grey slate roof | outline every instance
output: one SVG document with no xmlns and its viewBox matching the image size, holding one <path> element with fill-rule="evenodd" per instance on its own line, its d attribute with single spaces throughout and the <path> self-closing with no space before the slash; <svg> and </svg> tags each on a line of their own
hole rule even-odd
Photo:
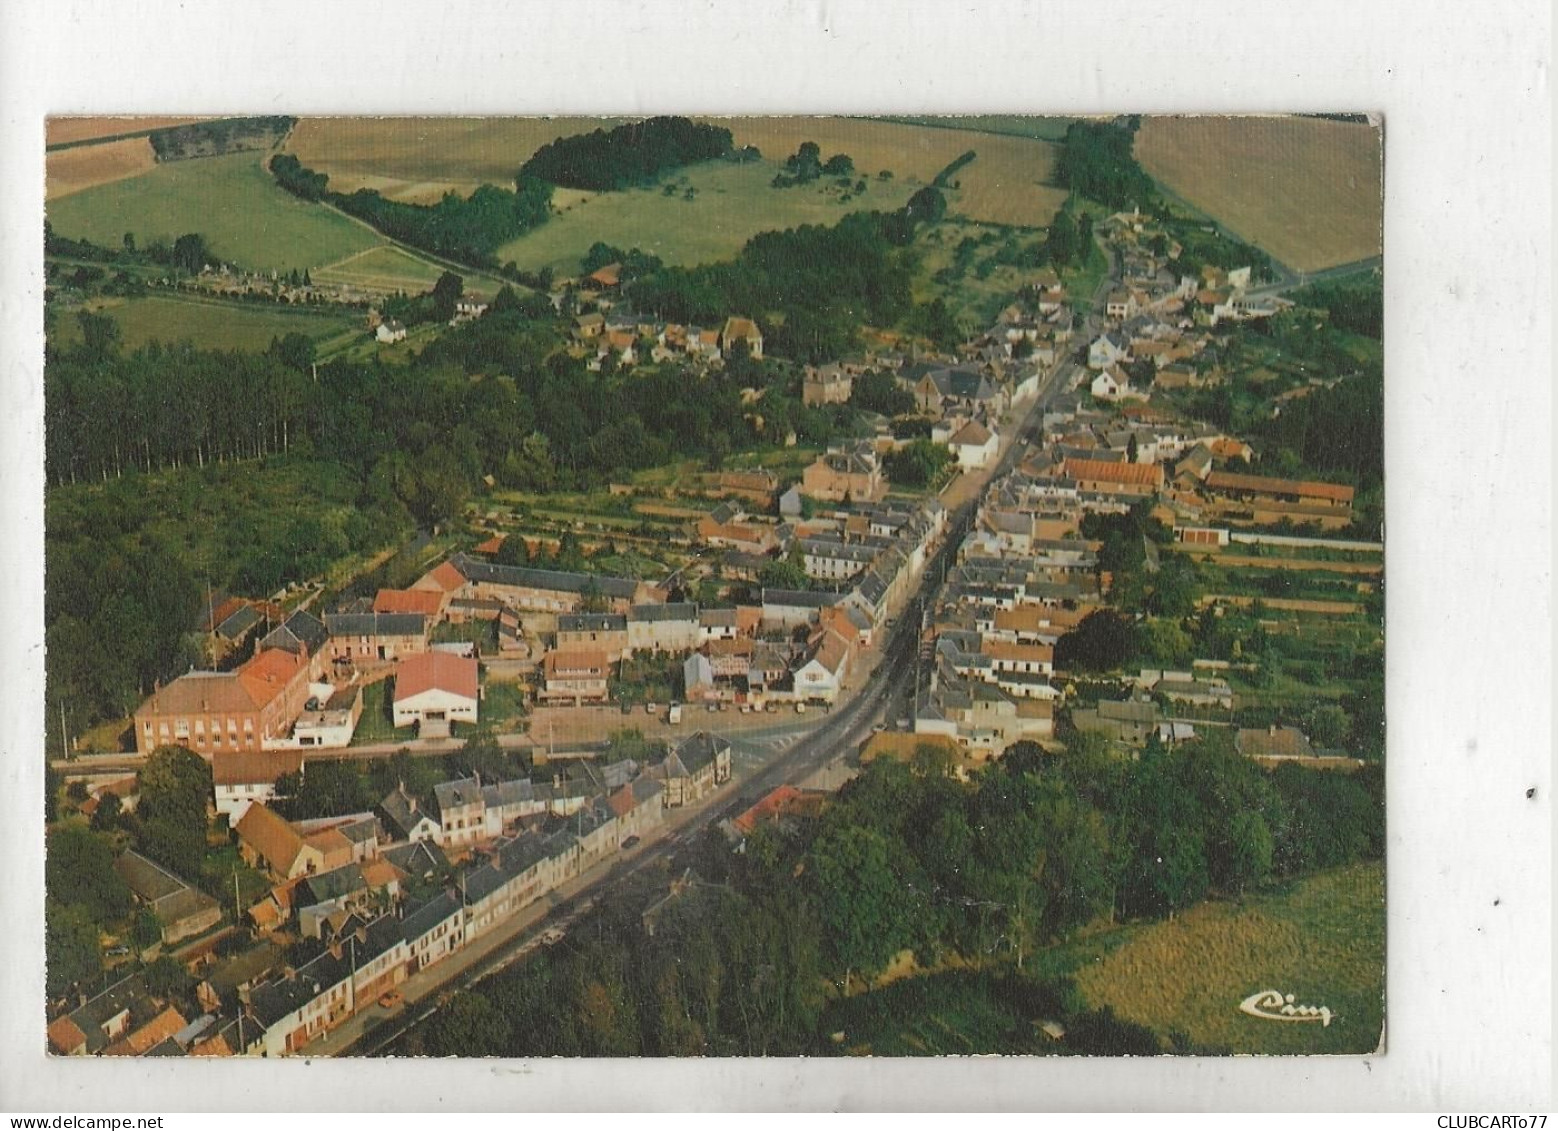
<svg viewBox="0 0 1558 1131">
<path fill-rule="evenodd" d="M 637 584 L 634 580 L 577 573 L 507 566 L 485 562 L 462 553 L 452 556 L 449 560 L 467 580 L 476 583 L 562 592 L 583 593 L 594 583 L 604 596 L 617 599 L 631 599 L 637 591 Z"/>
<path fill-rule="evenodd" d="M 460 911 L 462 906 L 458 895 L 447 891 L 442 891 L 405 914 L 400 923 L 402 938 L 409 943 L 417 940 Z"/>
<path fill-rule="evenodd" d="M 435 800 L 440 813 L 450 809 L 462 807 L 480 799 L 483 791 L 474 777 L 438 783 L 434 788 Z"/>
<path fill-rule="evenodd" d="M 324 621 L 331 636 L 415 636 L 424 634 L 426 618 L 422 614 L 404 613 L 367 613 L 363 614 L 325 614 Z"/>
</svg>

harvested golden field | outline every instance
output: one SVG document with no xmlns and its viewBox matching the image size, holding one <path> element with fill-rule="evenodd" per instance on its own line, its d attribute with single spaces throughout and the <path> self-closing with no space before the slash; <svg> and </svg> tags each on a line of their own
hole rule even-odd
<svg viewBox="0 0 1558 1131">
<path fill-rule="evenodd" d="M 148 138 L 140 137 L 49 152 L 45 156 L 45 188 L 47 200 L 54 201 L 86 189 L 136 176 L 150 170 L 156 165 L 155 155 Z"/>
<path fill-rule="evenodd" d="M 1068 196 L 1066 190 L 1049 184 L 1059 149 L 1049 142 L 1024 137 L 962 132 L 958 136 L 966 143 L 959 152 L 973 149 L 978 156 L 950 178 L 959 188 L 949 195 L 949 207 L 972 220 L 1032 227 L 1047 227 Z"/>
<path fill-rule="evenodd" d="M 202 116 L 72 116 L 48 118 L 46 122 L 46 145 L 50 147 L 87 141 L 100 138 L 111 138 L 123 135 L 205 120 Z"/>
<path fill-rule="evenodd" d="M 520 166 L 541 146 L 558 138 L 614 126 L 630 119 L 617 118 L 575 118 L 344 117 L 301 119 L 285 145 L 304 165 L 331 176 L 331 189 L 346 192 L 372 187 L 389 198 L 421 203 L 437 200 L 445 191 L 471 192 L 482 183 L 510 186 Z"/>
<path fill-rule="evenodd" d="M 936 129 L 876 120 L 833 117 L 752 117 L 748 118 L 700 118 L 731 130 L 736 146 L 756 145 L 766 159 L 781 163 L 807 140 L 819 145 L 824 160 L 838 153 L 849 155 L 859 176 L 872 177 L 886 169 L 901 181 L 928 183 L 965 151 L 978 148 L 983 140 L 964 131 Z"/>
<path fill-rule="evenodd" d="M 1135 154 L 1143 166 L 1163 186 L 1288 266 L 1306 272 L 1378 256 L 1382 247 L 1382 137 L 1375 127 L 1314 117 L 1146 117 L 1136 137 Z"/>
<path fill-rule="evenodd" d="M 1202 903 L 1171 921 L 1129 927 L 1076 945 L 1079 951 L 1097 951 L 1077 968 L 1075 978 L 1090 1007 L 1111 1006 L 1117 1014 L 1161 1033 L 1184 1032 L 1197 1046 L 1223 1048 L 1238 1054 L 1371 1053 L 1382 1036 L 1384 976 L 1384 877 L 1381 863 L 1348 866 L 1301 881 L 1287 891 L 1234 902 Z M 1330 1009 L 1331 1024 L 1274 1021 L 1241 1013 L 1240 1002 L 1265 989 L 1294 995 L 1294 1003 Z"/>
</svg>

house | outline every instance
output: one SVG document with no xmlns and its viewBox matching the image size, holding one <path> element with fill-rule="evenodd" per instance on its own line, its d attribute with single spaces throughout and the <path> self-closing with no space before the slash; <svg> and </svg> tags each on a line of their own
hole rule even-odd
<svg viewBox="0 0 1558 1131">
<path fill-rule="evenodd" d="M 1240 728 L 1235 736 L 1235 749 L 1241 755 L 1260 761 L 1284 761 L 1316 758 L 1317 754 L 1304 733 L 1296 728 L 1273 725 L 1266 728 Z"/>
<path fill-rule="evenodd" d="M 419 735 L 448 734 L 452 723 L 456 721 L 474 724 L 478 721 L 479 686 L 477 660 L 442 652 L 426 652 L 406 659 L 399 664 L 395 675 L 392 708 L 393 723 L 398 727 L 418 725 Z"/>
<path fill-rule="evenodd" d="M 698 646 L 701 641 L 699 611 L 695 604 L 683 602 L 657 604 L 639 604 L 631 607 L 626 616 L 626 627 L 629 650 L 632 654 L 688 651 Z"/>
<path fill-rule="evenodd" d="M 1203 482 L 1211 472 L 1213 461 L 1212 451 L 1206 444 L 1198 443 L 1175 467 L 1175 477 L 1188 476 Z"/>
<path fill-rule="evenodd" d="M 397 320 L 389 319 L 379 323 L 375 331 L 375 337 L 378 342 L 389 344 L 405 340 L 407 333 L 405 326 Z"/>
<path fill-rule="evenodd" d="M 100 1055 L 109 1056 L 140 1056 L 147 1055 L 158 1046 L 167 1041 L 189 1024 L 177 1010 L 168 1005 L 143 1025 L 103 1049 Z"/>
<path fill-rule="evenodd" d="M 729 742 L 706 732 L 701 731 L 680 742 L 657 770 L 656 776 L 663 782 L 665 789 L 665 807 L 672 808 L 696 802 L 729 780 L 731 771 L 731 747 Z"/>
<path fill-rule="evenodd" d="M 599 650 L 554 650 L 545 656 L 542 662 L 543 687 L 537 697 L 548 702 L 570 702 L 577 705 L 589 702 L 605 702 L 608 697 L 608 683 L 612 668 L 605 653 Z"/>
<path fill-rule="evenodd" d="M 1130 359 L 1128 340 L 1114 332 L 1108 332 L 1096 339 L 1089 347 L 1088 366 L 1093 369 L 1103 369 L 1126 362 Z"/>
<path fill-rule="evenodd" d="M 218 751 L 258 751 L 283 738 L 307 700 L 311 666 L 310 658 L 284 649 L 264 649 L 233 672 L 192 671 L 157 690 L 136 710 L 133 723 L 137 753 L 144 755 L 163 745 L 180 744 L 208 758 Z"/>
<path fill-rule="evenodd" d="M 430 590 L 380 588 L 375 596 L 372 611 L 377 614 L 407 614 L 423 616 L 430 623 L 436 622 L 444 615 L 448 598 L 447 594 Z"/>
<path fill-rule="evenodd" d="M 707 515 L 700 518 L 695 527 L 699 539 L 708 545 L 719 548 L 728 548 L 752 554 L 766 554 L 776 546 L 777 527 L 771 523 L 756 523 L 743 521 L 746 513 L 731 503 L 720 503 Z"/>
<path fill-rule="evenodd" d="M 794 693 L 797 700 L 832 704 L 836 701 L 842 690 L 852 652 L 851 640 L 831 629 L 824 629 L 811 645 L 806 659 L 795 671 L 793 677 Z"/>
<path fill-rule="evenodd" d="M 763 627 L 789 629 L 805 624 L 816 623 L 822 609 L 838 603 L 840 599 L 839 594 L 769 588 L 764 588 L 761 592 L 762 617 L 761 622 Z"/>
<path fill-rule="evenodd" d="M 261 802 L 250 805 L 235 828 L 241 857 L 253 867 L 264 869 L 283 881 L 316 872 L 328 871 L 352 862 L 353 844 L 338 830 L 330 829 L 305 837 L 299 830 Z"/>
<path fill-rule="evenodd" d="M 441 829 L 435 816 L 421 809 L 416 798 L 407 792 L 402 783 L 380 802 L 376 811 L 391 841 L 413 843 L 428 840 L 439 841 Z"/>
<path fill-rule="evenodd" d="M 763 358 L 763 338 L 755 322 L 749 318 L 738 316 L 728 317 L 720 334 L 720 349 L 727 358 L 731 355 L 732 347 L 738 342 L 745 342 L 750 357 L 755 360 Z"/>
<path fill-rule="evenodd" d="M 360 614 L 326 614 L 323 619 L 329 634 L 329 653 L 333 662 L 340 664 L 368 665 L 399 660 L 404 657 L 426 652 L 430 623 L 428 616 L 416 613 L 385 613 L 371 612 Z"/>
<path fill-rule="evenodd" d="M 631 653 L 629 642 L 627 617 L 623 614 L 576 613 L 560 615 L 557 619 L 556 648 L 560 652 L 590 651 L 603 653 L 607 663 L 615 663 Z"/>
<path fill-rule="evenodd" d="M 280 649 L 307 659 L 315 659 L 311 672 L 311 677 L 318 675 L 323 666 L 321 661 L 328 638 L 328 631 L 321 621 L 308 612 L 299 610 L 261 639 L 258 650 Z"/>
<path fill-rule="evenodd" d="M 303 773 L 302 751 L 296 748 L 254 752 L 250 751 L 218 752 L 212 756 L 211 767 L 216 812 L 227 815 L 230 827 L 237 824 L 251 803 L 272 801 L 277 795 L 276 782 L 283 774 Z"/>
<path fill-rule="evenodd" d="M 407 950 L 406 976 L 410 977 L 418 971 L 435 964 L 461 948 L 465 943 L 464 928 L 465 913 L 462 901 L 455 892 L 442 891 L 420 904 L 405 910 L 401 922 L 401 931 Z"/>
<path fill-rule="evenodd" d="M 879 502 L 887 493 L 887 482 L 873 453 L 859 448 L 829 450 L 803 469 L 801 493 L 815 499 L 837 502 Z"/>
<path fill-rule="evenodd" d="M 852 394 L 853 376 L 835 362 L 819 367 L 806 365 L 802 381 L 803 403 L 807 406 L 817 406 L 848 403 Z"/>
<path fill-rule="evenodd" d="M 1159 720 L 1157 705 L 1149 700 L 1130 699 L 1122 701 L 1101 700 L 1095 708 L 1072 710 L 1072 722 L 1076 729 L 1084 733 L 1100 733 L 1111 739 L 1133 746 L 1144 746 L 1150 734 L 1155 733 Z"/>
<path fill-rule="evenodd" d="M 438 783 L 434 788 L 437 824 L 440 830 L 439 843 L 445 847 L 461 847 L 486 838 L 485 805 L 481 784 L 474 777 Z"/>
<path fill-rule="evenodd" d="M 969 421 L 948 440 L 949 449 L 956 458 L 960 467 L 967 469 L 980 469 L 988 466 L 994 461 L 998 447 L 998 437 L 995 431 L 976 421 Z"/>
<path fill-rule="evenodd" d="M 622 264 L 618 262 L 612 262 L 601 267 L 585 277 L 581 284 L 584 289 L 597 291 L 614 289 L 620 286 L 621 280 Z"/>
<path fill-rule="evenodd" d="M 1148 395 L 1132 386 L 1127 375 L 1115 365 L 1110 365 L 1092 380 L 1090 390 L 1093 396 L 1103 400 L 1146 399 Z"/>
<path fill-rule="evenodd" d="M 416 582 L 412 588 L 450 590 L 456 597 L 492 600 L 517 610 L 552 613 L 577 611 L 588 597 L 605 601 L 605 611 L 624 613 L 631 604 L 652 599 L 656 595 L 653 586 L 646 582 L 587 574 L 500 565 L 458 553 Z"/>
<path fill-rule="evenodd" d="M 155 912 L 161 931 L 161 940 L 166 946 L 203 933 L 221 921 L 222 909 L 217 900 L 193 887 L 163 867 L 133 851 L 127 850 L 114 860 L 114 869 L 142 904 Z"/>
</svg>

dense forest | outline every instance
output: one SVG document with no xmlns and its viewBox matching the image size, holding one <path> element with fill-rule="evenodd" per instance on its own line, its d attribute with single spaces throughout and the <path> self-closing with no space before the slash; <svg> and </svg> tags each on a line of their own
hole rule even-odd
<svg viewBox="0 0 1558 1131">
<path fill-rule="evenodd" d="M 731 154 L 733 145 L 731 131 L 722 127 L 695 123 L 684 117 L 655 117 L 647 120 L 558 139 L 541 147 L 520 168 L 518 181 L 534 179 L 565 187 L 608 192 L 649 183 L 665 171 Z"/>
<path fill-rule="evenodd" d="M 1152 180 L 1136 161 L 1132 153 L 1135 132 L 1132 125 L 1106 122 L 1077 121 L 1068 126 L 1054 172 L 1058 183 L 1079 195 L 1117 209 L 1137 205 L 1145 211 L 1156 199 L 1156 189 Z"/>
<path fill-rule="evenodd" d="M 911 764 L 879 760 L 843 788 L 818 821 L 758 827 L 738 854 L 712 829 L 693 858 L 695 882 L 664 901 L 664 886 L 626 893 L 573 929 L 567 942 L 458 996 L 394 1052 L 442 1055 L 824 1055 L 832 1051 L 823 1031 L 829 992 L 877 975 L 903 949 L 929 968 L 954 955 L 978 977 L 996 976 L 1034 1012 L 1063 1017 L 1079 1035 L 1075 1051 L 1162 1052 L 1163 1037 L 1087 1010 L 1064 980 L 1044 977 L 1036 951 L 1100 920 L 1170 916 L 1211 894 L 1237 896 L 1279 880 L 1382 855 L 1382 776 L 1373 770 L 1349 777 L 1290 766 L 1269 773 L 1233 753 L 1225 739 L 1210 739 L 1197 750 L 1150 747 L 1140 761 L 1117 760 L 1098 742 L 1081 738 L 1061 757 L 1023 743 L 964 783 L 930 747 L 921 748 Z M 1030 1051 L 1020 1042 L 998 1051 Z"/>
<path fill-rule="evenodd" d="M 479 267 L 496 267 L 495 251 L 504 244 L 545 222 L 550 214 L 552 184 L 521 174 L 513 191 L 484 184 L 467 198 L 451 191 L 435 205 L 420 205 L 390 200 L 370 188 L 347 194 L 328 191 L 328 176 L 307 168 L 289 153 L 273 157 L 269 166 L 278 184 L 301 199 L 325 202 L 366 222 L 393 239 Z"/>
<path fill-rule="evenodd" d="M 391 545 L 415 526 L 439 527 L 458 515 L 488 474 L 502 485 L 534 491 L 590 485 L 618 474 L 692 455 L 716 461 L 751 444 L 756 437 L 731 373 L 691 374 L 670 367 L 632 374 L 587 371 L 583 362 L 556 351 L 555 316 L 508 292 L 485 317 L 449 333 L 409 367 L 339 361 L 313 365 L 313 346 L 300 335 L 289 335 L 260 355 L 153 344 L 122 353 L 112 318 L 83 313 L 84 341 L 66 352 L 51 351 L 45 373 L 48 600 L 46 615 L 50 706 L 69 703 L 72 727 L 123 714 L 158 680 L 187 667 L 200 587 L 178 551 L 159 539 L 140 476 L 155 476 L 163 505 L 186 517 L 200 509 L 187 493 L 220 484 L 231 491 L 235 469 L 246 465 L 313 480 L 316 506 L 259 516 L 246 511 L 220 515 L 220 536 L 203 581 L 257 595 L 316 575 L 338 557 Z M 776 399 L 775 425 L 795 426 Z"/>
</svg>

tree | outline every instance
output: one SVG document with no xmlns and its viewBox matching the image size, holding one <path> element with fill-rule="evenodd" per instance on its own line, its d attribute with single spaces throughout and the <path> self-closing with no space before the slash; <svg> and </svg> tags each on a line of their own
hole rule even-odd
<svg viewBox="0 0 1558 1131">
<path fill-rule="evenodd" d="M 891 482 L 898 486 L 913 488 L 925 488 L 935 483 L 953 458 L 945 446 L 926 439 L 912 441 L 900 450 L 889 453 L 883 460 L 883 466 Z"/>
<path fill-rule="evenodd" d="M 435 318 L 441 321 L 449 321 L 454 317 L 456 305 L 463 294 L 463 277 L 449 271 L 443 271 L 431 291 Z"/>
<path fill-rule="evenodd" d="M 110 791 L 105 791 L 100 797 L 97 807 L 91 816 L 90 827 L 95 831 L 110 832 L 118 828 L 121 815 L 122 803 L 118 795 Z"/>
<path fill-rule="evenodd" d="M 176 238 L 172 250 L 172 264 L 177 268 L 189 274 L 197 274 L 204 268 L 210 257 L 204 237 L 197 233 L 187 233 Z"/>
<path fill-rule="evenodd" d="M 1352 720 L 1344 709 L 1334 704 L 1326 704 L 1317 707 L 1310 713 L 1309 722 L 1310 737 L 1317 745 L 1327 748 L 1333 748 L 1342 744 L 1352 730 Z"/>
<path fill-rule="evenodd" d="M 211 769 L 204 760 L 182 746 L 166 746 L 153 751 L 139 774 L 141 798 L 137 810 L 139 821 L 137 845 L 144 854 L 178 874 L 187 877 L 197 872 L 204 854 L 207 823 L 207 801 L 212 791 Z"/>
<path fill-rule="evenodd" d="M 906 217 L 913 224 L 923 223 L 936 224 L 945 216 L 947 206 L 944 194 L 933 186 L 926 186 L 916 191 L 905 206 Z"/>
<path fill-rule="evenodd" d="M 206 761 L 183 746 L 162 746 L 153 751 L 139 773 L 140 800 L 137 814 L 144 820 L 166 819 L 196 827 L 203 833 L 206 824 L 207 802 L 212 793 L 212 780 L 210 766 Z"/>
<path fill-rule="evenodd" d="M 527 540 L 518 534 L 509 534 L 504 536 L 494 557 L 496 564 L 517 567 L 524 567 L 530 564 L 530 554 Z"/>
<path fill-rule="evenodd" d="M 1119 613 L 1111 609 L 1100 609 L 1086 616 L 1075 630 L 1061 637 L 1055 647 L 1054 665 L 1065 670 L 1083 670 L 1097 672 L 1120 670 L 1134 657 L 1136 651 L 1135 626 Z"/>
<path fill-rule="evenodd" d="M 84 309 L 76 315 L 82 338 L 80 349 L 83 360 L 90 362 L 100 362 L 107 361 L 117 356 L 119 350 L 120 332 L 118 324 L 110 315 L 93 313 Z"/>
<path fill-rule="evenodd" d="M 884 968 L 890 959 L 910 941 L 909 909 L 892 868 L 893 846 L 881 832 L 853 825 L 829 827 L 811 846 L 809 869 L 825 933 L 825 945 L 838 969 L 848 972 L 872 973 Z"/>
<path fill-rule="evenodd" d="M 1092 1056 L 1153 1056 L 1161 1054 L 1162 1048 L 1157 1036 L 1147 1027 L 1118 1018 L 1110 1005 L 1099 1010 L 1091 1011 L 1072 1018 L 1066 1032 L 1066 1046 L 1077 1054 Z"/>
<path fill-rule="evenodd" d="M 102 969 L 98 928 L 86 908 L 81 905 L 65 905 L 50 899 L 45 906 L 46 944 L 46 990 L 51 999 L 62 997 L 74 986 L 96 976 Z"/>
<path fill-rule="evenodd" d="M 428 1055 L 444 1057 L 477 1057 L 497 1055 L 505 1049 L 512 1031 L 509 1021 L 481 991 L 460 991 L 430 1016 L 424 1035 L 424 1049 Z"/>
<path fill-rule="evenodd" d="M 1068 266 L 1076 256 L 1078 245 L 1076 228 L 1069 212 L 1063 209 L 1053 219 L 1046 236 L 1046 251 L 1051 261 L 1058 266 Z"/>
<path fill-rule="evenodd" d="M 854 171 L 853 160 L 846 154 L 835 154 L 829 158 L 822 168 L 822 174 L 830 176 L 851 176 Z"/>
<path fill-rule="evenodd" d="M 113 866 L 114 851 L 107 839 L 80 826 L 67 826 L 50 833 L 47 839 L 45 863 L 45 886 L 49 898 L 62 906 L 80 906 L 96 924 L 106 924 L 122 918 L 130 909 L 131 893 Z"/>
<path fill-rule="evenodd" d="M 166 1000 L 184 989 L 189 983 L 189 977 L 181 964 L 169 955 L 160 955 L 145 969 L 144 976 L 147 987 L 153 995 Z"/>
</svg>

